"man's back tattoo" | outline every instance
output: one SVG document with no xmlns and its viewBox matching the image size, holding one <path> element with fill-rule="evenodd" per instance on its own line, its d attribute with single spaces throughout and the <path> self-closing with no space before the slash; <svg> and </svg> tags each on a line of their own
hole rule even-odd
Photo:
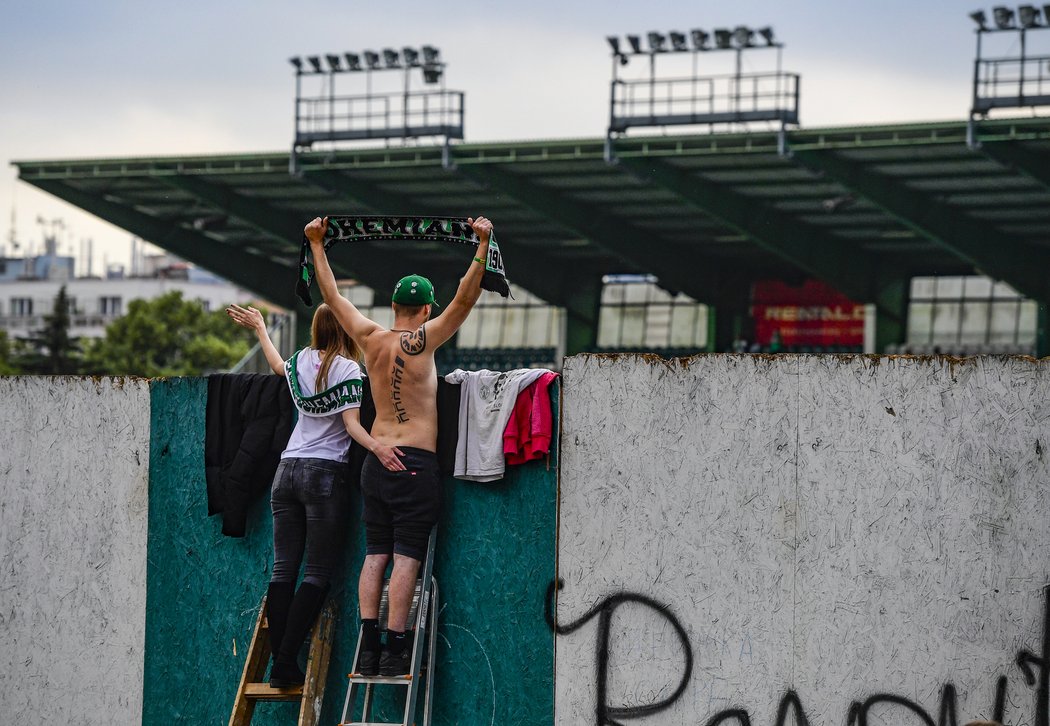
<svg viewBox="0 0 1050 726">
<path fill-rule="evenodd" d="M 391 378 L 391 400 L 393 404 L 395 414 L 399 423 L 405 423 L 409 421 L 409 415 L 403 404 L 401 397 L 401 387 L 403 379 L 405 367 L 405 361 L 399 356 L 395 356 L 394 365 Z"/>
<path fill-rule="evenodd" d="M 407 354 L 413 356 L 420 354 L 426 349 L 426 342 L 425 325 L 414 332 L 403 332 L 400 337 L 400 341 L 401 349 Z"/>
</svg>

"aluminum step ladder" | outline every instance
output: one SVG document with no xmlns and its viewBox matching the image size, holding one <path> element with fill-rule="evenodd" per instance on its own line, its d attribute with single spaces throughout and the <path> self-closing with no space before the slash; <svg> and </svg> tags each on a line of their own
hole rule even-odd
<svg viewBox="0 0 1050 726">
<path fill-rule="evenodd" d="M 358 667 L 361 650 L 362 630 L 360 630 L 351 673 L 347 675 L 349 683 L 339 726 L 410 726 L 413 722 L 421 684 L 424 689 L 424 701 L 422 726 L 431 726 L 431 703 L 436 645 L 436 622 L 439 599 L 438 583 L 433 576 L 433 568 L 437 529 L 435 525 L 430 534 L 427 551 L 416 585 L 407 621 L 414 629 L 410 671 L 408 675 L 391 677 L 359 675 Z M 401 722 L 376 722 L 371 720 L 375 693 L 374 689 L 378 684 L 405 688 L 404 716 Z M 389 606 L 389 578 L 384 586 L 379 613 L 379 626 L 381 630 L 386 628 Z M 356 705 L 358 690 L 364 690 L 360 722 L 351 720 L 352 713 Z"/>
</svg>

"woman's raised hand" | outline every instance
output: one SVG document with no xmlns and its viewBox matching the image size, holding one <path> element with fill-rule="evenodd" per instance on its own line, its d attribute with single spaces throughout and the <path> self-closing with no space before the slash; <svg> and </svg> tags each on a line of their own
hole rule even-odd
<svg viewBox="0 0 1050 726">
<path fill-rule="evenodd" d="M 226 310 L 227 314 L 234 322 L 243 327 L 256 331 L 265 331 L 265 321 L 261 312 L 253 307 L 243 308 L 235 304 L 231 304 Z"/>
</svg>

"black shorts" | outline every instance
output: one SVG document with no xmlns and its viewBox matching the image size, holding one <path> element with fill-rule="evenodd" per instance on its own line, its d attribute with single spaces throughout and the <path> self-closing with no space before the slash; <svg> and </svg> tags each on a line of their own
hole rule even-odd
<svg viewBox="0 0 1050 726">
<path fill-rule="evenodd" d="M 363 504 L 362 519 L 366 526 L 366 553 L 371 555 L 396 553 L 422 561 L 425 557 L 430 532 L 440 516 L 443 493 L 437 457 L 435 453 L 412 447 L 398 446 L 403 455 L 400 460 L 406 467 L 405 471 L 388 471 L 372 453 L 366 457 L 360 478 Z"/>
</svg>

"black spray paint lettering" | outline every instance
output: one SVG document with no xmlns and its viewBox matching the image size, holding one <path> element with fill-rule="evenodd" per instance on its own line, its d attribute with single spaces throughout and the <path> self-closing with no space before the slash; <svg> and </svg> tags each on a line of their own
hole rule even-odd
<svg viewBox="0 0 1050 726">
<path fill-rule="evenodd" d="M 558 634 L 565 635 L 574 632 L 595 617 L 599 617 L 595 676 L 597 687 L 596 726 L 622 726 L 616 719 L 636 718 L 659 712 L 671 706 L 685 691 L 691 678 L 693 667 L 693 654 L 684 628 L 668 607 L 644 595 L 631 593 L 622 593 L 605 598 L 575 622 L 563 626 L 555 623 L 553 605 L 556 584 L 552 582 L 548 588 L 545 606 L 545 617 L 550 628 Z M 685 667 L 682 677 L 674 691 L 666 698 L 638 706 L 611 706 L 607 701 L 608 669 L 610 638 L 610 628 L 613 614 L 618 607 L 627 603 L 634 603 L 646 606 L 667 620 L 673 628 L 684 653 Z M 563 589 L 564 583 L 558 579 L 557 589 Z"/>
<path fill-rule="evenodd" d="M 544 614 L 548 625 L 557 635 L 567 635 L 577 630 L 597 615 L 599 619 L 595 675 L 597 689 L 596 726 L 622 726 L 615 718 L 639 717 L 667 709 L 682 696 L 692 675 L 693 655 L 685 630 L 668 607 L 644 595 L 633 593 L 621 593 L 607 597 L 574 622 L 563 626 L 556 623 L 554 616 L 554 594 L 563 587 L 563 581 L 559 580 L 548 585 Z M 616 608 L 630 602 L 642 604 L 658 613 L 672 625 L 685 654 L 685 668 L 679 685 L 670 696 L 654 703 L 635 707 L 609 706 L 607 691 L 611 617 Z M 950 681 L 942 686 L 937 720 L 919 704 L 901 695 L 886 693 L 877 693 L 851 703 L 846 718 L 847 726 L 869 726 L 869 715 L 873 707 L 880 705 L 896 706 L 912 716 L 926 726 L 958 726 L 956 689 Z M 1028 685 L 1035 686 L 1035 715 L 1032 726 L 1050 726 L 1050 585 L 1044 589 L 1044 612 L 1041 653 L 1037 655 L 1025 650 L 1018 653 L 1016 663 Z M 788 689 L 781 697 L 774 726 L 811 726 L 797 692 Z M 705 722 L 705 726 L 753 726 L 749 712 L 741 707 L 721 710 Z M 992 720 L 1001 724 L 1004 720 L 1008 680 L 1004 674 L 996 680 Z"/>
<path fill-rule="evenodd" d="M 401 386 L 404 374 L 405 362 L 401 357 L 395 355 L 395 364 L 392 372 L 391 383 L 391 399 L 393 403 L 395 414 L 399 423 L 404 423 L 408 421 L 409 417 L 401 399 Z"/>
</svg>

